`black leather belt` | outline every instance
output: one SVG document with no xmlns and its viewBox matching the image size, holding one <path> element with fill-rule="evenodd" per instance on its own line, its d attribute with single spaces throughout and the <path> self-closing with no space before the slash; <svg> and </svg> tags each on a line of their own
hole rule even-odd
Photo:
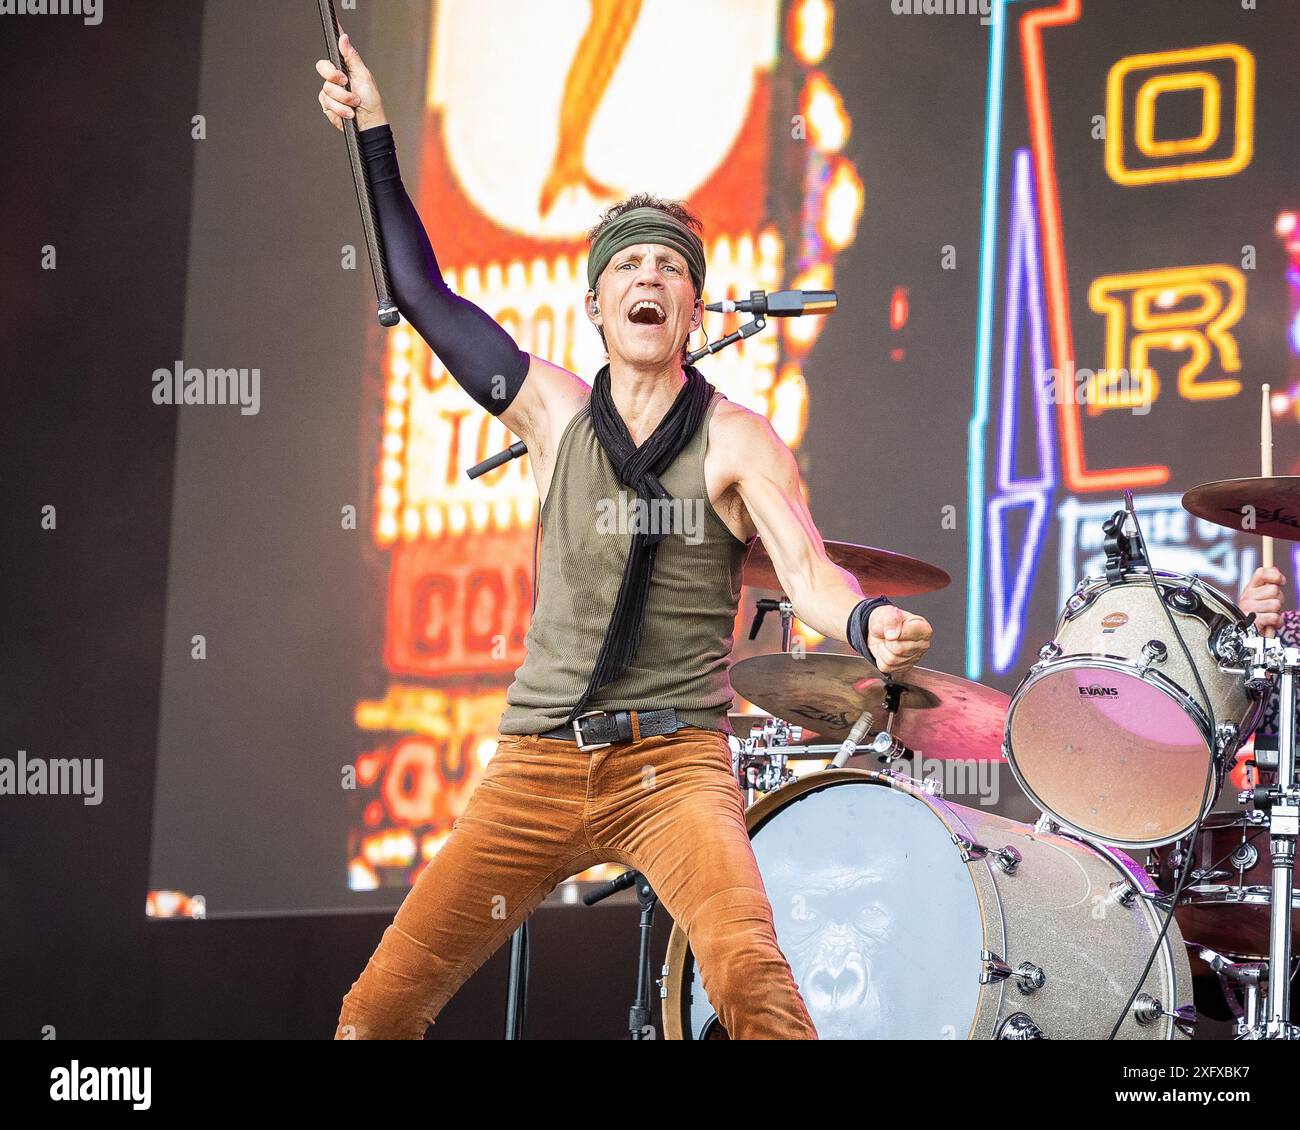
<svg viewBox="0 0 1300 1130">
<path fill-rule="evenodd" d="M 631 711 L 621 710 L 616 712 L 592 711 L 579 716 L 572 724 L 541 733 L 540 737 L 576 742 L 580 751 L 588 751 L 635 740 L 632 727 Z M 636 712 L 640 738 L 673 733 L 689 724 L 678 719 L 673 708 Z"/>
</svg>

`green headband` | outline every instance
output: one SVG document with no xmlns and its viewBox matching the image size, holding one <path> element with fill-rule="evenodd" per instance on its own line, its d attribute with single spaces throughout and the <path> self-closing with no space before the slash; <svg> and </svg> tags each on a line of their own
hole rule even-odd
<svg viewBox="0 0 1300 1130">
<path fill-rule="evenodd" d="M 658 244 L 672 248 L 685 258 L 697 297 L 702 293 L 706 270 L 704 246 L 700 238 L 689 226 L 657 208 L 641 207 L 625 212 L 603 229 L 591 246 L 587 267 L 589 287 L 595 292 L 599 277 L 614 255 L 624 248 L 638 244 Z"/>
</svg>

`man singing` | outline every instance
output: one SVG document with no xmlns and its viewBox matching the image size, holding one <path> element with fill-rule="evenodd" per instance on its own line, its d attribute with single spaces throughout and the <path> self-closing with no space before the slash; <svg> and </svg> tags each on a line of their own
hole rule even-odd
<svg viewBox="0 0 1300 1130">
<path fill-rule="evenodd" d="M 401 182 L 393 141 L 374 80 L 345 34 L 338 44 L 351 80 L 322 59 L 319 102 L 335 127 L 354 117 L 399 308 L 466 392 L 526 443 L 541 503 L 539 593 L 521 667 L 508 691 L 497 751 L 447 841 L 424 869 L 343 1003 L 336 1038 L 421 1038 L 445 1004 L 560 881 L 601 862 L 639 869 L 687 935 L 707 993 L 732 1039 L 817 1037 L 776 938 L 772 914 L 751 846 L 726 736 L 731 693 L 728 669 L 744 556 L 760 534 L 799 619 L 895 674 L 913 666 L 929 647 L 931 625 L 882 599 L 866 600 L 853 576 L 831 563 L 804 500 L 796 461 L 765 418 L 726 400 L 686 360 L 688 336 L 702 323 L 705 255 L 697 220 L 681 205 L 641 194 L 608 209 L 590 235 L 586 312 L 609 357 L 590 387 L 575 374 L 523 351 L 489 315 L 447 288 L 425 230 Z M 632 509 L 642 521 L 609 523 L 610 503 Z"/>
</svg>

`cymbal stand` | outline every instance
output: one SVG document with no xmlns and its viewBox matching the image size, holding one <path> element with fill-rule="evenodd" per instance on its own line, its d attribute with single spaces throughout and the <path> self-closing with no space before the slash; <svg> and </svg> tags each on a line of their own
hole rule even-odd
<svg viewBox="0 0 1300 1130">
<path fill-rule="evenodd" d="M 1295 679 L 1300 670 L 1300 648 L 1286 647 L 1276 638 L 1252 637 L 1243 642 L 1251 654 L 1249 665 L 1252 680 L 1265 679 L 1269 670 L 1280 676 L 1279 740 L 1276 784 L 1256 787 L 1250 797 L 1256 810 L 1267 814 L 1272 862 L 1271 915 L 1268 981 L 1263 1010 L 1243 1037 L 1249 1039 L 1300 1039 L 1300 1028 L 1290 1022 L 1290 998 L 1292 939 L 1292 897 L 1296 839 L 1300 834 L 1300 789 L 1297 785 Z"/>
<path fill-rule="evenodd" d="M 768 598 L 760 598 L 756 603 L 756 614 L 752 623 L 748 638 L 753 641 L 757 635 L 766 614 L 771 611 L 779 611 L 782 627 L 782 652 L 788 652 L 790 648 L 794 611 L 792 603 L 784 594 L 779 600 Z"/>
</svg>

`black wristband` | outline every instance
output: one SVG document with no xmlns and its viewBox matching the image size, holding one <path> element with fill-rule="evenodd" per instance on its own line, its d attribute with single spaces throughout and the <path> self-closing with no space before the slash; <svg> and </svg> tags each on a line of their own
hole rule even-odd
<svg viewBox="0 0 1300 1130">
<path fill-rule="evenodd" d="M 878 666 L 874 657 L 867 646 L 869 619 L 872 612 L 878 607 L 886 605 L 892 606 L 892 602 L 885 595 L 869 599 L 864 599 L 856 605 L 849 616 L 846 632 L 848 642 L 853 649 L 875 666 Z"/>
</svg>

